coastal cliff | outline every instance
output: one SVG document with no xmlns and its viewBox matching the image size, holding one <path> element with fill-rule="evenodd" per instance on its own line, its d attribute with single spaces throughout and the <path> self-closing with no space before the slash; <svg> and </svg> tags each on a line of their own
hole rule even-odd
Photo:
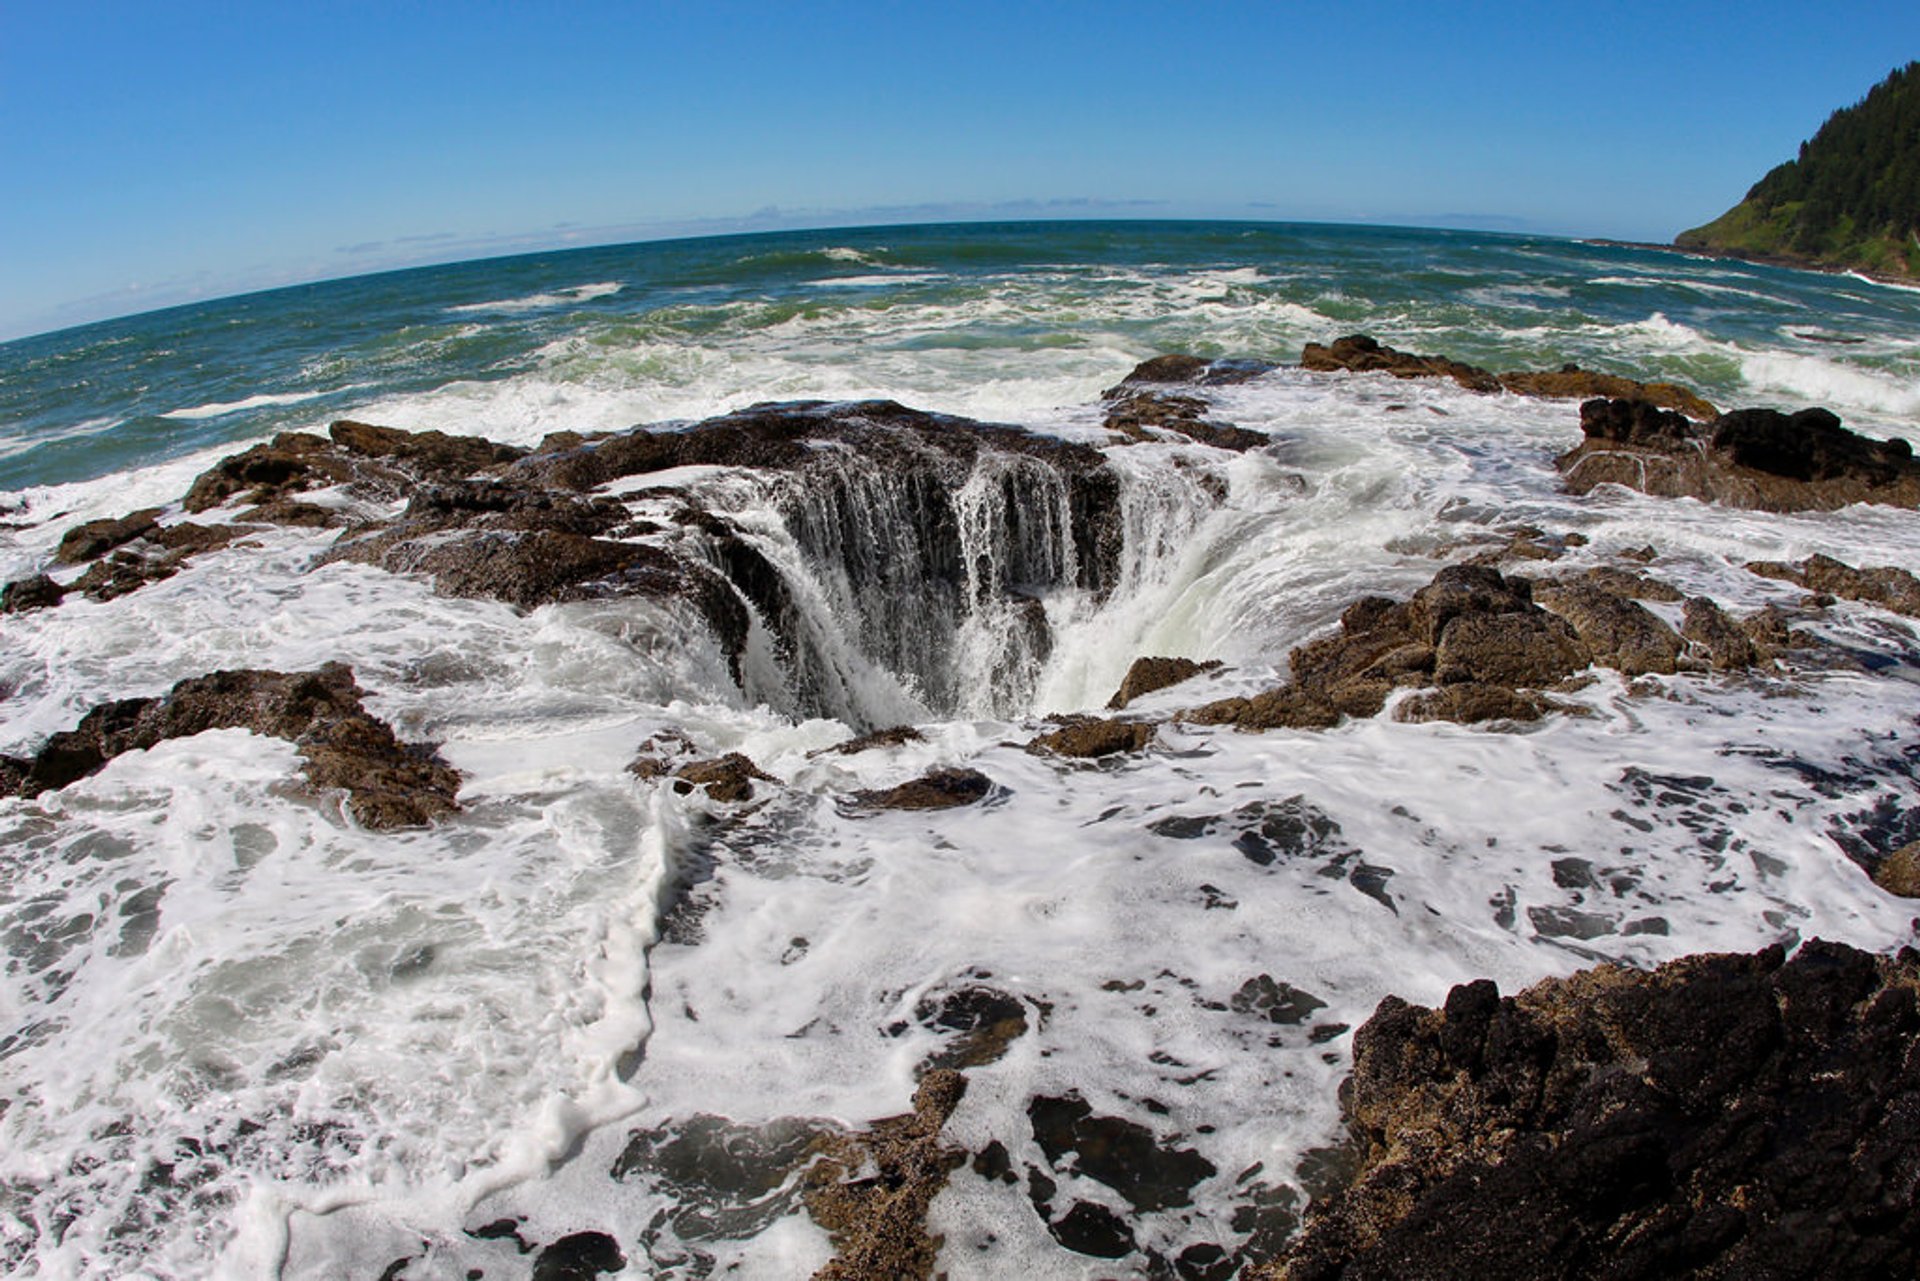
<svg viewBox="0 0 1920 1281">
<path fill-rule="evenodd" d="M 1710 223 L 1682 232 L 1674 242 L 1678 248 L 1787 265 L 1862 271 L 1893 279 L 1920 279 L 1920 61 L 1894 71 L 1858 103 L 1836 111 L 1792 159 L 1776 167 L 1752 187 L 1741 202 Z"/>
</svg>

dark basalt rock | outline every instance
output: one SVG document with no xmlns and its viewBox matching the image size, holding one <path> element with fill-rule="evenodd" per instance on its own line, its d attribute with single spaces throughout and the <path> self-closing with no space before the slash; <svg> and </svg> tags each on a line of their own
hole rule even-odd
<svg viewBox="0 0 1920 1281">
<path fill-rule="evenodd" d="M 966 1078 L 957 1071 L 938 1067 L 922 1077 L 909 1114 L 877 1121 L 865 1132 L 823 1139 L 820 1160 L 807 1170 L 803 1199 L 808 1213 L 830 1236 L 836 1251 L 834 1258 L 814 1274 L 814 1281 L 866 1281 L 880 1277 L 906 1279 L 931 1277 L 940 1242 L 926 1232 L 925 1217 L 933 1198 L 945 1186 L 952 1171 L 966 1162 L 965 1149 L 941 1142 L 940 1131 L 966 1091 Z"/>
<path fill-rule="evenodd" d="M 614 1238 L 603 1233 L 588 1231 L 571 1234 L 543 1248 L 534 1260 L 530 1281 L 590 1281 L 599 1276 L 622 1271 L 628 1263 Z"/>
<path fill-rule="evenodd" d="M 1106 706 L 1111 710 L 1122 710 L 1133 700 L 1186 681 L 1203 673 L 1219 669 L 1222 665 L 1218 659 L 1200 663 L 1187 658 L 1141 657 L 1131 664 L 1118 689 Z"/>
<path fill-rule="evenodd" d="M 1154 357 L 1140 363 L 1117 385 L 1102 392 L 1102 399 L 1114 399 L 1144 387 L 1185 384 L 1194 385 L 1225 385 L 1246 382 L 1275 368 L 1271 362 L 1242 359 L 1225 359 L 1211 360 L 1187 354 L 1172 353 Z"/>
<path fill-rule="evenodd" d="M 1240 452 L 1271 444 L 1271 438 L 1263 433 L 1212 421 L 1206 417 L 1208 405 L 1198 398 L 1151 391 L 1134 391 L 1118 397 L 1109 403 L 1103 426 L 1135 442 L 1154 440 L 1157 433 L 1168 433 L 1218 448 Z"/>
<path fill-rule="evenodd" d="M 75 729 L 54 734 L 32 758 L 0 757 L 0 790 L 29 798 L 98 773 L 114 756 L 214 729 L 241 728 L 294 742 L 303 758 L 306 777 L 316 787 L 345 789 L 348 811 L 368 828 L 383 829 L 420 825 L 457 809 L 458 774 L 434 755 L 431 747 L 399 744 L 389 726 L 364 711 L 350 668 L 333 662 L 307 674 L 257 670 L 222 671 L 177 682 L 166 695 L 104 703 L 86 714 Z"/>
<path fill-rule="evenodd" d="M 1158 1138 L 1148 1129 L 1124 1118 L 1099 1115 L 1077 1092 L 1058 1097 L 1037 1097 L 1029 1101 L 1027 1110 L 1035 1141 L 1055 1171 L 1069 1168 L 1118 1192 L 1139 1214 L 1192 1205 L 1192 1188 L 1219 1171 L 1198 1153 Z"/>
<path fill-rule="evenodd" d="M 1035 754 L 1089 759 L 1142 750 L 1153 740 L 1156 730 L 1155 723 L 1090 717 L 1071 717 L 1059 728 L 1036 737 L 1026 745 L 1026 750 Z"/>
<path fill-rule="evenodd" d="M 855 803 L 865 807 L 879 809 L 924 810 L 953 808 L 975 803 L 986 798 L 994 788 L 991 780 L 981 772 L 968 768 L 935 769 L 920 777 L 887 789 L 864 790 L 853 793 Z"/>
<path fill-rule="evenodd" d="M 1643 974 L 1608 965 L 1503 998 L 1488 980 L 1456 987 L 1438 1011 L 1388 998 L 1355 1036 L 1348 1124 L 1364 1155 L 1357 1182 L 1310 1213 L 1305 1231 L 1275 1263 L 1247 1275 L 1267 1281 L 1467 1276 L 1489 1278 L 1911 1277 L 1920 1261 L 1920 1149 L 1911 1140 L 1920 1111 L 1920 953 L 1876 956 L 1816 940 L 1785 961 L 1782 951 L 1691 957 Z"/>
<path fill-rule="evenodd" d="M 1339 338 L 1329 346 L 1309 342 L 1303 351 L 1301 367 L 1315 371 L 1385 372 L 1401 378 L 1446 377 L 1468 390 L 1481 393 L 1509 392 L 1544 398 L 1567 399 L 1596 396 L 1638 400 L 1705 421 L 1717 416 L 1714 407 L 1692 391 L 1669 382 L 1642 383 L 1632 379 L 1585 370 L 1571 363 L 1556 371 L 1535 372 L 1519 371 L 1496 375 L 1483 368 L 1442 357 L 1400 352 L 1364 334 Z"/>
<path fill-rule="evenodd" d="M 0 613 L 17 613 L 57 606 L 65 596 L 67 589 L 47 575 L 42 574 L 7 583 L 0 591 Z"/>
<path fill-rule="evenodd" d="M 1846 430 L 1829 410 L 1809 408 L 1789 416 L 1766 408 L 1732 411 L 1701 430 L 1680 415 L 1663 412 L 1643 400 L 1601 399 L 1582 405 L 1583 443 L 1555 461 L 1570 491 L 1584 493 L 1601 484 L 1618 484 L 1661 497 L 1692 497 L 1733 507 L 1771 511 L 1833 510 L 1859 501 L 1907 507 L 1920 506 L 1920 468 L 1905 440 L 1876 441 Z"/>
</svg>

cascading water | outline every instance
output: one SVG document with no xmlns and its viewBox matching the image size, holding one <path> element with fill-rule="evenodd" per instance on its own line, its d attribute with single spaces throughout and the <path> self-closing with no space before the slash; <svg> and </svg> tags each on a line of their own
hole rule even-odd
<svg viewBox="0 0 1920 1281">
<path fill-rule="evenodd" d="M 830 717 L 862 728 L 951 717 L 1008 717 L 1035 710 L 1055 659 L 1084 665 L 1084 657 L 1064 654 L 1061 638 L 1094 639 L 1094 619 L 1118 620 L 1185 549 L 1183 541 L 1217 505 L 1226 484 L 1159 469 L 1121 470 L 1106 462 L 1074 470 L 1048 459 L 984 448 L 966 459 L 904 439 L 886 458 L 827 441 L 802 470 L 769 476 L 737 474 L 702 489 L 700 498 L 725 516 L 722 532 L 706 531 L 696 549 L 731 581 L 756 617 L 741 681 L 748 697 L 791 715 Z"/>
</svg>

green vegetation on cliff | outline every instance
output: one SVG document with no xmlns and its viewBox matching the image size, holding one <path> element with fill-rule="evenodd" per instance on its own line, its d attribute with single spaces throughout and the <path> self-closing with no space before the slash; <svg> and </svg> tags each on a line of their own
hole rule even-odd
<svg viewBox="0 0 1920 1281">
<path fill-rule="evenodd" d="M 1675 243 L 1680 247 L 1834 267 L 1855 268 L 1890 276 L 1920 277 L 1920 61 L 1892 72 L 1859 103 L 1835 112 L 1812 139 L 1802 144 L 1797 158 L 1776 167 L 1751 188 L 1744 200 L 1712 223 L 1681 233 Z"/>
</svg>

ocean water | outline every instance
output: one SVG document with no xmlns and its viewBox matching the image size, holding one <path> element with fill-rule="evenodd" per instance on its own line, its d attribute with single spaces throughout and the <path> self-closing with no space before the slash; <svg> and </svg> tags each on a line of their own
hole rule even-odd
<svg viewBox="0 0 1920 1281">
<path fill-rule="evenodd" d="M 1108 598 L 1049 591 L 1050 654 L 1008 657 L 1002 619 L 975 618 L 941 674 L 888 666 L 887 621 L 810 552 L 773 477 L 703 468 L 666 478 L 733 523 L 809 594 L 829 696 L 806 696 L 762 653 L 736 682 L 700 625 L 654 602 L 610 600 L 519 611 L 357 565 L 313 566 L 333 532 L 273 529 L 122 599 L 7 616 L 0 631 L 0 752 L 23 754 L 95 705 L 221 668 L 352 664 L 371 709 L 463 771 L 462 813 L 420 831 L 369 833 L 302 788 L 291 744 L 223 730 L 126 755 L 81 784 L 0 807 L 0 1271 L 43 1277 L 516 1277 L 535 1247 L 587 1230 L 615 1238 L 630 1277 L 808 1276 L 832 1251 L 797 1203 L 805 1137 L 905 1111 L 920 1067 L 955 1041 L 942 1003 L 988 989 L 1027 1025 L 1000 1060 L 974 1069 L 948 1134 L 983 1159 L 957 1171 L 931 1212 L 949 1277 L 1203 1276 L 1209 1252 L 1256 1258 L 1282 1237 L 1332 1161 L 1352 1032 L 1387 993 L 1434 1003 L 1456 982 L 1492 976 L 1506 991 L 1606 959 L 1633 964 L 1820 936 L 1882 950 L 1917 941 L 1913 906 L 1879 891 L 1846 853 L 1913 832 L 1920 644 L 1910 620 L 1845 602 L 1808 625 L 1827 645 L 1781 673 L 1598 680 L 1573 697 L 1589 712 L 1513 732 L 1370 719 L 1315 733 L 1166 728 L 1150 750 L 1095 768 L 1022 752 L 1046 713 L 1098 709 L 1140 654 L 1223 660 L 1221 671 L 1136 705 L 1159 713 L 1262 687 L 1355 596 L 1415 589 L 1447 559 L 1520 523 L 1587 538 L 1555 570 L 1654 547 L 1654 575 L 1742 610 L 1799 596 L 1743 564 L 1815 554 L 1920 569 L 1920 517 L 1879 507 L 1779 517 L 1614 491 L 1562 494 L 1551 459 L 1580 438 L 1575 404 L 1469 394 L 1449 384 L 1299 372 L 1300 345 L 1353 332 L 1503 370 L 1582 366 L 1693 386 L 1721 407 L 1826 405 L 1868 435 L 1920 434 L 1920 294 L 1863 281 L 1560 240 L 1397 229 L 1252 224 L 1046 223 L 788 233 L 571 251 L 386 274 L 197 305 L 0 345 L 0 581 L 37 572 L 70 525 L 176 500 L 212 460 L 273 434 L 346 417 L 532 445 L 549 432 L 692 421 L 765 400 L 885 398 L 1103 445 L 1124 479 L 1121 584 Z M 1272 374 L 1207 392 L 1214 416 L 1272 437 L 1256 452 L 1107 443 L 1097 397 L 1140 359 L 1170 350 L 1280 362 Z M 1033 1101 L 1073 1097 L 1213 1172 L 1151 1196 L 1048 1146 Z M 644 783 L 625 769 L 643 740 L 678 735 L 704 756 L 742 750 L 778 781 L 747 811 Z M 844 798 L 943 766 L 978 768 L 996 784 L 982 805 L 935 814 L 858 812 Z M 1069 1250 L 1034 1207 L 1047 1182 L 1055 1221 L 1077 1201 L 1123 1216 L 1134 1241 L 1117 1259 Z M 846 757 L 817 751 L 890 720 L 919 724 L 922 741 Z M 1283 984 L 1318 1001 L 1298 1024 L 1271 1021 L 1247 995 Z"/>
</svg>

